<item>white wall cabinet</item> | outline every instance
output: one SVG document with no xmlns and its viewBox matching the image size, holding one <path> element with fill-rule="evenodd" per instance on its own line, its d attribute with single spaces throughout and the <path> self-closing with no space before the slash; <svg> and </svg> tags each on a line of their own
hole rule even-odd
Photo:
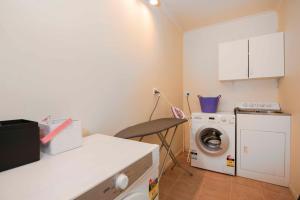
<svg viewBox="0 0 300 200">
<path fill-rule="evenodd" d="M 248 114 L 237 114 L 237 175 L 240 176 L 267 182 L 284 186 L 289 186 L 290 153 L 290 116 L 280 115 L 270 115 Z"/>
<path fill-rule="evenodd" d="M 248 39 L 229 42 L 219 44 L 219 80 L 231 80 L 248 79 L 261 78 L 280 77 L 284 76 L 284 33 L 280 32 L 261 36 Z"/>
<path fill-rule="evenodd" d="M 249 78 L 255 78 L 276 77 L 280 77 L 284 76 L 284 35 L 281 31 L 280 33 L 276 33 L 253 38 L 249 38 Z"/>
<path fill-rule="evenodd" d="M 247 79 L 248 77 L 248 40 L 240 40 L 236 41 L 223 43 L 219 45 L 219 79 L 222 80 L 228 80 Z"/>
</svg>

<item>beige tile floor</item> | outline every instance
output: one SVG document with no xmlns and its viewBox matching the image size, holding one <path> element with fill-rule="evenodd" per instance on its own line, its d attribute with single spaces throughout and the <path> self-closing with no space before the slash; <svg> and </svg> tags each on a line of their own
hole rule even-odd
<svg viewBox="0 0 300 200">
<path fill-rule="evenodd" d="M 278 186 L 253 180 L 240 177 L 235 177 L 212 172 L 190 167 L 186 162 L 186 156 L 183 154 L 178 157 L 179 162 L 193 172 L 194 176 L 190 176 L 185 173 L 181 169 L 177 167 L 173 170 L 167 169 L 164 176 L 161 178 L 160 185 L 160 200 L 294 200 L 288 188 Z"/>
</svg>

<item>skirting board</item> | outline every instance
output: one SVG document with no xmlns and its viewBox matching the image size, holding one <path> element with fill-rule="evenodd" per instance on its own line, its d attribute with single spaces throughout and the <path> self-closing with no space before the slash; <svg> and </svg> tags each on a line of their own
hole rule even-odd
<svg viewBox="0 0 300 200">
<path fill-rule="evenodd" d="M 289 188 L 294 198 L 294 199 L 299 200 L 300 200 L 300 196 L 292 186 L 290 184 Z"/>
</svg>

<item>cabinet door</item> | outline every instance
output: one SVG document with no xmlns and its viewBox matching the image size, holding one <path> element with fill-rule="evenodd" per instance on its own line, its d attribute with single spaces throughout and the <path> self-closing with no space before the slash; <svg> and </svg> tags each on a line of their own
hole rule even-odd
<svg viewBox="0 0 300 200">
<path fill-rule="evenodd" d="M 253 38 L 249 39 L 249 78 L 256 78 L 275 77 L 279 77 L 284 76 L 284 33 L 275 33 L 271 34 Z"/>
<path fill-rule="evenodd" d="M 239 41 L 228 42 L 219 44 L 219 80 L 229 80 L 248 79 L 248 40 L 237 40 Z"/>
<path fill-rule="evenodd" d="M 241 130 L 241 143 L 239 151 L 241 152 L 240 157 L 240 166 L 241 170 L 263 174 L 268 174 L 274 176 L 285 177 L 285 143 L 286 141 L 285 134 L 283 133 L 270 132 L 253 130 Z"/>
</svg>

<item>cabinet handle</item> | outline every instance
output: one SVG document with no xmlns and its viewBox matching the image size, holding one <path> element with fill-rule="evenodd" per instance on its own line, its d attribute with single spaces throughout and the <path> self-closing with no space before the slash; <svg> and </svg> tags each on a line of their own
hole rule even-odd
<svg viewBox="0 0 300 200">
<path fill-rule="evenodd" d="M 250 75 L 253 75 L 254 74 L 253 69 L 250 69 L 249 72 Z"/>
<path fill-rule="evenodd" d="M 245 145 L 243 149 L 245 150 L 243 150 L 246 155 L 248 152 L 248 147 L 246 146 Z"/>
</svg>

